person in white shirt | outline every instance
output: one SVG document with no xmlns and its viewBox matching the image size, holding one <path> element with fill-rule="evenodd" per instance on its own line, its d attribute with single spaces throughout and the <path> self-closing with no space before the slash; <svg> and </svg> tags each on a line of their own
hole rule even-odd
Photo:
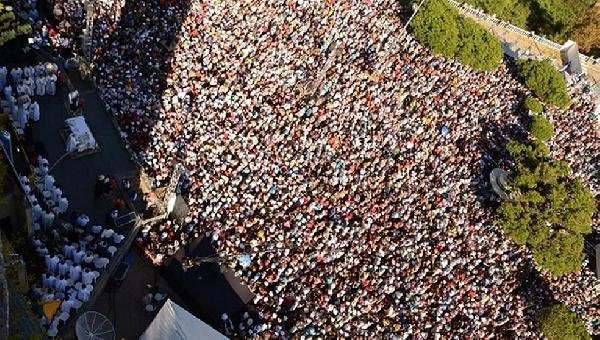
<svg viewBox="0 0 600 340">
<path fill-rule="evenodd" d="M 29 78 L 33 76 L 34 74 L 34 70 L 29 66 L 28 66 L 23 69 L 23 73 L 25 78 Z"/>
<path fill-rule="evenodd" d="M 13 68 L 10 72 L 13 82 L 18 82 L 21 78 L 23 73 L 22 69 L 18 68 Z"/>
<path fill-rule="evenodd" d="M 85 268 L 82 274 L 82 283 L 88 285 L 92 283 L 95 277 L 92 271 L 89 270 L 89 268 Z"/>
<path fill-rule="evenodd" d="M 69 265 L 63 262 L 60 262 L 58 266 L 58 271 L 60 276 L 65 276 L 68 274 L 69 270 Z"/>
<path fill-rule="evenodd" d="M 35 122 L 39 121 L 40 117 L 40 108 L 38 103 L 37 102 L 33 102 L 30 107 L 31 113 L 30 118 Z"/>
<path fill-rule="evenodd" d="M 54 213 L 44 213 L 43 216 L 43 224 L 44 228 L 48 228 L 52 226 L 55 217 Z"/>
<path fill-rule="evenodd" d="M 53 74 L 47 77 L 46 90 L 46 94 L 51 96 L 55 95 L 56 89 L 56 83 L 57 79 L 56 75 Z"/>
<path fill-rule="evenodd" d="M 77 251 L 73 254 L 73 259 L 74 263 L 79 264 L 80 264 L 85 254 L 85 251 L 81 249 Z"/>
<path fill-rule="evenodd" d="M 85 227 L 89 222 L 89 217 L 87 215 L 83 214 L 77 218 L 77 224 L 81 227 Z"/>
<path fill-rule="evenodd" d="M 46 79 L 43 75 L 42 77 L 37 78 L 35 82 L 36 82 L 36 95 L 39 96 L 44 96 L 45 94 Z"/>
<path fill-rule="evenodd" d="M 105 268 L 109 261 L 108 259 L 103 257 L 99 257 L 94 260 L 94 265 L 96 269 L 101 269 Z"/>
<path fill-rule="evenodd" d="M 43 210 L 39 204 L 34 204 L 32 208 L 32 219 L 35 221 L 37 221 L 41 219 L 42 217 Z"/>
<path fill-rule="evenodd" d="M 3 90 L 5 99 L 8 100 L 12 97 L 12 86 L 10 85 L 8 85 L 3 88 Z"/>
<path fill-rule="evenodd" d="M 72 266 L 69 270 L 69 277 L 75 282 L 79 281 L 81 277 L 81 266 L 77 265 L 76 266 Z"/>
<path fill-rule="evenodd" d="M 36 248 L 36 252 L 37 252 L 39 256 L 45 256 L 49 254 L 49 253 L 48 249 L 44 246 Z"/>
<path fill-rule="evenodd" d="M 57 274 L 58 272 L 58 265 L 60 261 L 58 257 L 59 256 L 53 255 L 48 261 L 48 268 L 52 273 Z"/>
<path fill-rule="evenodd" d="M 6 86 L 7 80 L 6 81 L 7 73 L 7 68 L 3 66 L 0 66 L 0 89 L 2 89 Z"/>
<path fill-rule="evenodd" d="M 63 247 L 63 253 L 65 257 L 66 258 L 68 259 L 73 258 L 73 254 L 75 250 L 75 246 L 74 246 L 71 244 L 65 244 Z"/>
<path fill-rule="evenodd" d="M 64 292 L 68 283 L 67 284 L 67 280 L 63 277 L 65 276 L 59 276 L 61 277 L 57 280 L 56 287 L 57 291 L 62 292 Z"/>
<path fill-rule="evenodd" d="M 46 68 L 44 64 L 40 63 L 39 64 L 35 66 L 35 76 L 42 76 L 46 74 Z"/>
<path fill-rule="evenodd" d="M 27 87 L 27 95 L 30 96 L 30 97 L 35 95 L 35 83 L 33 79 L 34 78 L 26 78 L 26 79 L 24 82 L 24 83 Z"/>
<path fill-rule="evenodd" d="M 47 282 L 48 286 L 46 287 L 51 288 L 55 288 L 57 279 L 56 278 L 55 276 L 50 273 L 49 273 L 47 277 Z"/>
<path fill-rule="evenodd" d="M 58 202 L 62 196 L 62 190 L 59 188 L 55 187 L 52 191 L 52 198 L 54 202 Z"/>
<path fill-rule="evenodd" d="M 90 294 L 91 291 L 87 287 L 83 288 L 78 292 L 77 297 L 80 300 L 84 302 L 86 302 L 89 300 Z"/>
<path fill-rule="evenodd" d="M 58 205 L 58 210 L 61 214 L 66 212 L 68 208 L 68 202 L 67 198 L 63 197 L 59 200 Z"/>
</svg>

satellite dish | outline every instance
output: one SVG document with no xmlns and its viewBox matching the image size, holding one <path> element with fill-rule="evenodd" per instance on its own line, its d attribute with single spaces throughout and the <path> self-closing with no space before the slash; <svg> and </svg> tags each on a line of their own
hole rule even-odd
<svg viewBox="0 0 600 340">
<path fill-rule="evenodd" d="M 116 334 L 112 322 L 106 317 L 104 315 L 94 311 L 87 311 L 80 316 L 77 320 L 75 326 L 76 335 L 78 340 L 114 340 Z"/>
<path fill-rule="evenodd" d="M 496 168 L 491 171 L 490 176 L 490 180 L 492 187 L 494 191 L 501 199 L 505 200 L 509 200 L 509 196 L 506 192 L 508 185 L 508 174 L 504 169 Z"/>
</svg>

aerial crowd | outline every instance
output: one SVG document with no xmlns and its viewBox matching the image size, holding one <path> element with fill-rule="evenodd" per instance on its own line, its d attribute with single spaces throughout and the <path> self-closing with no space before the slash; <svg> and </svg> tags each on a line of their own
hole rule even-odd
<svg viewBox="0 0 600 340">
<path fill-rule="evenodd" d="M 531 253 L 507 240 L 494 222 L 494 207 L 499 203 L 489 184 L 489 171 L 495 167 L 510 168 L 504 147 L 509 139 L 526 139 L 526 116 L 521 103 L 528 91 L 515 77 L 513 64 L 508 60 L 492 72 L 476 72 L 453 61 L 435 56 L 404 32 L 401 2 L 385 0 L 343 1 L 290 0 L 286 1 L 155 1 L 103 2 L 96 18 L 92 56 L 98 89 L 156 187 L 166 186 L 177 161 L 189 169 L 190 187 L 184 192 L 191 210 L 184 224 L 166 220 L 144 231 L 142 242 L 155 260 L 164 258 L 195 237 L 209 234 L 219 252 L 250 255 L 248 262 L 232 257 L 229 265 L 257 295 L 251 304 L 261 319 L 243 327 L 246 336 L 307 336 L 374 337 L 409 335 L 419 338 L 509 336 L 538 337 L 534 319 L 543 304 L 553 300 L 563 302 L 583 318 L 590 333 L 600 334 L 600 293 L 587 256 L 581 272 L 556 279 L 535 271 Z M 571 81 L 573 104 L 568 110 L 549 109 L 545 112 L 555 126 L 557 136 L 550 142 L 554 156 L 566 160 L 597 196 L 600 192 L 600 133 L 593 100 L 585 80 Z M 81 1 L 56 0 L 59 24 L 52 34 L 56 43 L 75 37 L 82 26 Z M 597 231 L 600 226 L 596 215 L 593 227 Z"/>
</svg>

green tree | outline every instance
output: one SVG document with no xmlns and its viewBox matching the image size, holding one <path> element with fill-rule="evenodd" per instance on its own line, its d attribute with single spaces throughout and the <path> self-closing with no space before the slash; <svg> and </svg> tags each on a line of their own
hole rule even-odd
<svg viewBox="0 0 600 340">
<path fill-rule="evenodd" d="M 540 115 L 532 115 L 528 129 L 532 136 L 536 139 L 544 142 L 550 140 L 554 134 L 554 128 L 552 124 L 544 117 Z"/>
<path fill-rule="evenodd" d="M 433 53 L 447 57 L 453 57 L 458 50 L 459 44 L 459 30 L 457 20 L 458 12 L 444 0 L 430 0 L 425 2 L 411 23 L 412 32 L 416 39 L 425 44 Z"/>
<path fill-rule="evenodd" d="M 525 108 L 530 111 L 534 113 L 538 114 L 542 112 L 544 108 L 542 103 L 537 99 L 531 96 L 527 96 L 524 102 L 524 104 Z"/>
<path fill-rule="evenodd" d="M 427 47 L 435 54 L 450 58 L 456 58 L 461 62 L 475 69 L 485 71 L 494 69 L 501 62 L 503 54 L 499 40 L 474 21 L 461 17 L 456 9 L 445 0 L 427 0 L 411 22 L 412 35 Z"/>
<path fill-rule="evenodd" d="M 565 306 L 561 304 L 557 304 L 549 307 L 544 308 L 541 312 L 539 322 L 541 331 L 546 338 L 550 340 L 582 340 L 591 339 L 591 338 L 586 329 L 584 323 L 578 315 L 571 311 Z"/>
<path fill-rule="evenodd" d="M 518 0 L 466 0 L 466 2 L 485 11 L 486 13 L 494 15 L 503 20 L 511 23 L 517 26 L 526 28 L 528 19 L 531 13 L 530 6 L 531 6 L 530 1 Z"/>
<path fill-rule="evenodd" d="M 7 43 L 9 41 L 14 39 L 20 35 L 27 35 L 31 33 L 31 26 L 27 24 L 20 25 L 12 11 L 8 11 L 0 2 L 0 47 Z"/>
<path fill-rule="evenodd" d="M 543 101 L 547 103 L 561 108 L 565 108 L 570 105 L 571 101 L 568 95 L 566 81 L 557 69 L 547 60 L 540 61 L 538 60 L 529 59 L 517 62 L 518 74 L 528 88 Z"/>
<path fill-rule="evenodd" d="M 558 42 L 562 43 L 566 41 L 569 35 L 574 29 L 578 20 L 597 0 L 532 0 L 531 13 L 528 21 L 531 28 L 540 34 L 545 35 Z"/>
<path fill-rule="evenodd" d="M 507 146 L 507 150 L 516 163 L 509 180 L 511 200 L 504 201 L 498 209 L 498 223 L 508 237 L 520 245 L 527 245 L 531 250 L 538 265 L 556 277 L 580 270 L 583 254 L 583 236 L 591 232 L 592 217 L 596 209 L 594 195 L 577 179 L 570 177 L 570 168 L 565 162 L 553 160 L 547 147 L 539 138 L 525 143 L 511 141 Z"/>
<path fill-rule="evenodd" d="M 458 21 L 460 29 L 460 44 L 457 55 L 458 60 L 462 63 L 470 66 L 478 70 L 486 71 L 495 69 L 501 61 L 503 56 L 503 50 L 498 40 L 491 33 L 487 31 L 471 19 L 459 17 Z"/>
</svg>

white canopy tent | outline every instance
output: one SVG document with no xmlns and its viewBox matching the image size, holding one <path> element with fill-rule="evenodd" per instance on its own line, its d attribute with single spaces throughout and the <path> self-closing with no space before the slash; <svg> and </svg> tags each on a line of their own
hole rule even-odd
<svg viewBox="0 0 600 340">
<path fill-rule="evenodd" d="M 175 340 L 226 340 L 226 337 L 175 303 L 168 299 L 147 329 L 141 336 L 139 340 L 160 340 L 164 339 Z"/>
<path fill-rule="evenodd" d="M 66 145 L 67 149 L 67 152 L 83 152 L 87 150 L 94 150 L 98 146 L 94 137 L 85 121 L 84 116 L 79 116 L 67 119 L 65 121 L 71 132 L 67 139 Z"/>
</svg>

